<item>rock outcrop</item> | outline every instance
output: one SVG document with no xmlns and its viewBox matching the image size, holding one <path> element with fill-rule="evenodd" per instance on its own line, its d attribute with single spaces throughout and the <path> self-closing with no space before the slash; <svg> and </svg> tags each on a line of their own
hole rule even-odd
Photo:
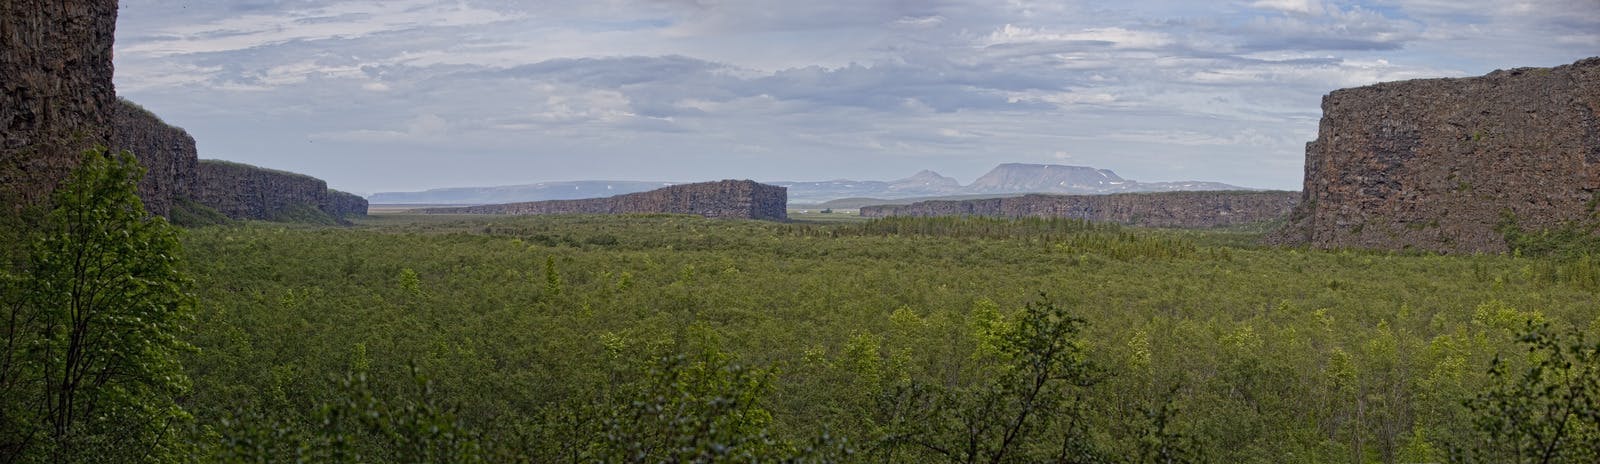
<svg viewBox="0 0 1600 464">
<path fill-rule="evenodd" d="M 131 151 L 148 171 L 139 184 L 139 194 L 151 214 L 168 216 L 177 198 L 188 198 L 234 219 L 276 220 L 289 208 L 302 206 L 318 209 L 335 218 L 366 215 L 368 202 L 359 196 L 326 188 L 325 181 L 309 176 L 219 160 L 198 160 L 194 139 L 182 129 L 168 125 L 154 114 L 127 100 L 118 99 L 113 111 L 112 148 Z"/>
<path fill-rule="evenodd" d="M 78 163 L 82 152 L 97 145 L 133 152 L 147 172 L 138 185 L 139 195 L 152 215 L 168 215 L 179 197 L 189 197 L 235 218 L 266 219 L 288 205 L 311 205 L 337 217 L 366 212 L 366 200 L 341 192 L 330 192 L 321 180 L 301 175 L 220 162 L 198 163 L 194 139 L 181 129 L 168 125 L 152 113 L 114 95 L 112 53 L 118 7 L 116 0 L 8 0 L 0 4 L 0 147 L 0 214 L 13 214 L 30 205 L 40 205 Z"/>
<path fill-rule="evenodd" d="M 321 210 L 336 218 L 342 218 L 352 216 L 365 216 L 368 211 L 368 201 L 361 196 L 337 190 L 329 189 L 323 201 L 319 206 Z"/>
<path fill-rule="evenodd" d="M 1335 91 L 1324 97 L 1318 138 L 1307 145 L 1303 199 L 1287 226 L 1270 237 L 1270 242 L 1320 247 L 1410 248 L 1446 252 L 1503 252 L 1509 247 L 1497 227 L 1509 220 L 1526 230 L 1550 229 L 1593 219 L 1600 182 L 1600 58 L 1589 58 L 1564 67 L 1500 70 L 1481 77 L 1401 81 Z"/>
<path fill-rule="evenodd" d="M 1280 219 L 1287 216 L 1299 200 L 1300 193 L 1276 191 L 1257 192 L 1226 191 L 1222 192 L 1175 192 L 1098 195 L 1043 195 L 1037 194 L 1014 197 L 951 201 L 929 201 L 903 205 L 869 206 L 861 208 L 860 215 L 870 217 L 905 216 L 927 217 L 936 216 L 1039 217 L 1060 217 L 1147 227 L 1202 228 L 1248 224 Z"/>
<path fill-rule="evenodd" d="M 198 167 L 198 158 L 194 139 L 183 129 L 168 125 L 153 113 L 127 100 L 118 98 L 112 109 L 112 149 L 131 151 L 147 172 L 138 185 L 138 192 L 147 210 L 154 215 L 167 216 L 178 196 L 191 196 L 195 188 L 195 178 Z"/>
<path fill-rule="evenodd" d="M 13 214 L 28 205 L 41 204 L 78 163 L 81 152 L 96 145 L 106 145 L 110 139 L 110 110 L 114 101 L 112 53 L 117 11 L 116 0 L 10 0 L 0 3 L 0 204 Z"/>
<path fill-rule="evenodd" d="M 578 200 L 556 200 L 462 207 L 418 209 L 418 212 L 433 214 L 609 214 L 654 213 L 690 214 L 708 217 L 786 220 L 787 193 L 785 188 L 762 184 L 746 180 L 724 180 L 722 181 L 677 185 L 654 190 L 610 197 Z"/>
<path fill-rule="evenodd" d="M 328 190 L 325 181 L 307 175 L 258 167 L 245 164 L 218 160 L 199 160 L 195 188 L 191 195 L 194 200 L 233 219 L 274 219 L 297 208 L 315 208 L 336 217 L 366 214 L 366 201 L 347 193 Z"/>
</svg>

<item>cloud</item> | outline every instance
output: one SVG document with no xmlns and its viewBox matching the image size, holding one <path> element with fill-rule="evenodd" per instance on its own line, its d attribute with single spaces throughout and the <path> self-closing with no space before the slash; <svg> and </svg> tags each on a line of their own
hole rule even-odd
<svg viewBox="0 0 1600 464">
<path fill-rule="evenodd" d="M 1256 8 L 1308 15 L 1321 13 L 1323 9 L 1321 2 L 1317 0 L 1259 0 L 1251 3 L 1250 7 Z"/>
<path fill-rule="evenodd" d="M 1358 6 L 1347 9 L 1329 8 L 1318 15 L 1282 16 L 1270 17 L 1260 16 L 1253 18 L 1242 27 L 1246 37 L 1242 48 L 1249 50 L 1320 50 L 1376 51 L 1396 50 L 1420 36 L 1420 26 L 1409 21 L 1390 17 Z"/>
<path fill-rule="evenodd" d="M 118 91 L 192 131 L 204 151 L 275 167 L 301 167 L 352 190 L 404 189 L 453 182 L 481 185 L 604 176 L 687 180 L 729 177 L 777 179 L 901 177 L 922 168 L 975 176 L 998 162 L 1073 160 L 1147 180 L 1202 178 L 1252 186 L 1298 188 L 1304 142 L 1315 135 L 1321 97 L 1333 89 L 1390 80 L 1478 74 L 1497 68 L 1564 63 L 1600 52 L 1600 9 L 1590 0 L 1443 1 L 1439 0 L 1287 0 L 1090 2 L 1042 0 L 811 0 L 554 0 L 509 3 L 480 0 L 174 2 L 123 0 L 116 49 Z"/>
<path fill-rule="evenodd" d="M 1165 34 L 1156 32 L 1131 30 L 1119 27 L 1095 28 L 1087 28 L 1075 31 L 1065 31 L 1023 27 L 1007 24 L 1000 29 L 990 34 L 986 43 L 990 46 L 1021 43 L 1062 42 L 1092 45 L 1103 45 L 1118 48 L 1157 48 L 1173 44 L 1173 39 Z"/>
<path fill-rule="evenodd" d="M 295 42 L 354 39 L 382 33 L 429 27 L 473 26 L 517 19 L 514 15 L 457 4 L 434 3 L 424 0 L 377 2 L 355 1 L 331 3 L 310 8 L 249 14 L 224 18 L 193 25 L 181 24 L 150 32 L 141 42 L 119 49 L 122 53 L 160 57 L 188 54 L 236 51 Z"/>
</svg>

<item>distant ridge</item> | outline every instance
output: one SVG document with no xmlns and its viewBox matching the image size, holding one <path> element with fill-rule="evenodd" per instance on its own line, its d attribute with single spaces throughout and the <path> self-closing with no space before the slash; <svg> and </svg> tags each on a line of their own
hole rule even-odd
<svg viewBox="0 0 1600 464">
<path fill-rule="evenodd" d="M 649 213 L 688 214 L 717 218 L 739 218 L 783 221 L 787 219 L 785 207 L 787 202 L 785 188 L 744 180 L 725 180 L 721 181 L 675 185 L 648 191 L 601 198 L 566 200 L 553 200 L 458 207 L 426 208 L 414 211 L 425 214 L 496 214 L 519 215 L 577 214 L 626 214 Z"/>
<path fill-rule="evenodd" d="M 1091 194 L 1181 191 L 1252 190 L 1247 188 L 1216 182 L 1193 181 L 1145 183 L 1123 178 L 1110 170 L 1090 167 L 1046 164 L 1005 163 L 996 167 L 969 185 L 963 186 L 959 181 L 930 170 L 922 170 L 907 178 L 887 181 L 838 179 L 825 181 L 776 181 L 763 183 L 787 188 L 789 201 L 798 204 L 815 204 L 845 198 L 871 198 L 889 200 L 910 198 L 967 195 L 996 195 L 1032 193 Z M 647 191 L 684 182 L 607 181 L 572 181 L 489 187 L 469 187 L 436 189 L 418 192 L 384 192 L 371 195 L 368 199 L 375 204 L 487 204 L 535 201 L 598 198 Z"/>
<path fill-rule="evenodd" d="M 621 181 L 596 180 L 592 181 L 549 182 L 531 184 L 487 187 L 469 187 L 433 189 L 416 192 L 387 192 L 375 193 L 367 198 L 373 203 L 388 204 L 487 204 L 532 201 L 594 198 L 641 192 L 683 183 L 678 182 Z"/>
<path fill-rule="evenodd" d="M 1197 191 L 1193 192 L 1158 192 L 1099 195 L 1056 195 L 1034 194 L 1012 197 L 954 201 L 926 201 L 905 205 L 868 206 L 861 208 L 860 215 L 867 217 L 907 216 L 912 217 L 971 216 L 1016 218 L 1025 217 L 1051 217 L 1080 219 L 1146 227 L 1203 228 L 1260 223 L 1285 218 L 1299 201 L 1301 193 L 1288 191 Z"/>
</svg>

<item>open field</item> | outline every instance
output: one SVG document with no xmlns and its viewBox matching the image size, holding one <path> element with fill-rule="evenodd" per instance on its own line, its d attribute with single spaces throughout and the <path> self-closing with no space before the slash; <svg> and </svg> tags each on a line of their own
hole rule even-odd
<svg viewBox="0 0 1600 464">
<path fill-rule="evenodd" d="M 1154 449 L 1179 450 L 1202 462 L 1438 462 L 1474 437 L 1467 400 L 1493 383 L 1486 373 L 1495 355 L 1523 353 L 1514 340 L 1529 319 L 1595 335 L 1600 266 L 1595 261 L 1486 256 L 1439 256 L 1249 247 L 1260 230 L 1204 231 L 1139 230 L 1071 221 L 922 219 L 830 224 L 713 220 L 683 216 L 540 216 L 514 217 L 376 215 L 351 228 L 293 227 L 263 223 L 189 230 L 183 240 L 201 304 L 184 364 L 194 383 L 185 408 L 229 437 L 253 432 L 219 421 L 243 415 L 294 433 L 316 437 L 317 409 L 351 394 L 346 375 L 361 374 L 360 387 L 405 402 L 453 411 L 450 423 L 497 460 L 566 461 L 594 458 L 619 445 L 602 439 L 611 432 L 643 444 L 677 429 L 626 430 L 629 403 L 687 408 L 724 430 L 767 437 L 739 449 L 775 455 L 820 453 L 833 459 L 909 462 L 946 459 L 929 445 L 960 435 L 942 427 L 975 417 L 1007 418 L 1003 381 L 1020 371 L 1008 337 L 1047 304 L 1085 322 L 1070 344 L 1069 366 L 1090 366 L 1077 386 L 1056 386 L 1060 401 L 1019 452 L 1046 457 L 1069 441 L 1111 461 L 1140 462 Z M 431 387 L 420 391 L 412 367 Z M 735 398 L 734 403 L 696 402 L 710 398 Z"/>
</svg>

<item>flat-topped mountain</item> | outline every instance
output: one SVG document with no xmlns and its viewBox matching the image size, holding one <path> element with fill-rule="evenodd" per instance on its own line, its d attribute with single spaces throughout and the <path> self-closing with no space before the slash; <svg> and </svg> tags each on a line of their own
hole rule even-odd
<svg viewBox="0 0 1600 464">
<path fill-rule="evenodd" d="M 1110 170 L 1089 167 L 1041 164 L 1006 163 L 998 166 L 970 185 L 963 186 L 957 180 L 929 170 L 923 170 L 907 178 L 889 181 L 839 179 L 824 181 L 776 181 L 764 183 L 787 188 L 789 201 L 797 203 L 818 203 L 844 198 L 869 198 L 892 199 L 945 196 L 1039 193 L 1086 194 L 1204 190 L 1249 190 L 1242 187 L 1219 183 L 1198 181 L 1145 183 L 1122 178 Z M 418 192 L 384 192 L 371 195 L 368 200 L 381 204 L 476 204 L 602 197 L 645 191 L 683 182 L 595 181 L 573 181 L 490 187 L 472 187 L 437 189 Z"/>
</svg>

